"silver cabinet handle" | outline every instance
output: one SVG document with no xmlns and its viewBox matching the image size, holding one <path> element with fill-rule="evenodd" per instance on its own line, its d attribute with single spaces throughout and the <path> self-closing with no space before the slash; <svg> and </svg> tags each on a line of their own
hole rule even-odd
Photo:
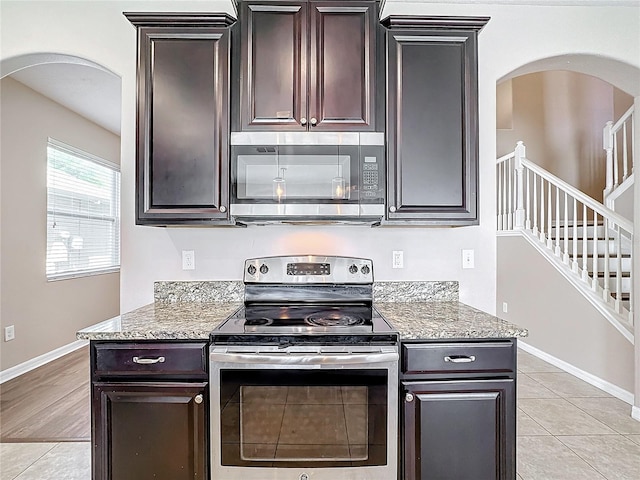
<svg viewBox="0 0 640 480">
<path fill-rule="evenodd" d="M 303 126 L 305 126 L 307 123 L 307 119 L 304 117 L 303 116 L 300 120 L 300 124 Z"/>
<path fill-rule="evenodd" d="M 396 207 L 394 206 L 390 206 L 389 209 L 390 212 L 392 213 L 396 212 Z"/>
<path fill-rule="evenodd" d="M 219 209 L 220 212 L 225 213 L 227 209 L 225 206 L 220 206 Z"/>
<path fill-rule="evenodd" d="M 414 395 L 411 393 L 406 393 L 405 397 L 405 401 L 409 403 L 413 401 L 414 399 Z"/>
<path fill-rule="evenodd" d="M 445 362 L 460 363 L 470 363 L 475 361 L 476 357 L 472 355 L 468 356 L 464 355 L 453 355 L 451 356 L 445 356 L 444 359 Z"/>
<path fill-rule="evenodd" d="M 316 126 L 318 122 L 316 118 L 312 117 L 310 121 L 311 126 Z"/>
<path fill-rule="evenodd" d="M 160 356 L 155 358 L 149 358 L 133 356 L 133 362 L 137 364 L 144 365 L 154 364 L 159 363 L 163 363 L 165 362 L 165 358 L 164 356 Z"/>
<path fill-rule="evenodd" d="M 194 400 L 196 404 L 201 404 L 203 401 L 203 395 L 201 394 L 199 394 L 195 396 Z"/>
</svg>

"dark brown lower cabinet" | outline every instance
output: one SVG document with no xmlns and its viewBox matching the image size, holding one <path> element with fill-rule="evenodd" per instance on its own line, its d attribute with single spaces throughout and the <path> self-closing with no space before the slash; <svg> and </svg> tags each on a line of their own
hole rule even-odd
<svg viewBox="0 0 640 480">
<path fill-rule="evenodd" d="M 513 428 L 515 421 L 509 413 L 513 408 L 515 382 L 511 380 L 479 381 L 459 381 L 402 383 L 405 390 L 404 413 L 405 426 L 404 441 L 405 479 L 471 480 L 514 479 L 507 473 L 513 470 L 508 444 L 505 440 L 508 431 Z M 406 395 L 411 395 L 412 401 L 406 401 Z"/>
<path fill-rule="evenodd" d="M 408 343 L 403 344 L 401 384 L 402 448 L 403 480 L 515 480 L 516 376 L 515 341 L 509 341 Z"/>
<path fill-rule="evenodd" d="M 160 480 L 205 479 L 207 461 L 205 408 L 207 390 L 207 383 L 97 383 L 93 385 L 94 413 L 94 479 L 126 480 L 131 479 L 141 480 L 148 479 Z"/>
<path fill-rule="evenodd" d="M 153 341 L 129 342 L 92 341 L 90 346 L 92 390 L 92 480 L 181 480 L 208 479 L 208 359 L 206 342 L 157 342 Z"/>
</svg>

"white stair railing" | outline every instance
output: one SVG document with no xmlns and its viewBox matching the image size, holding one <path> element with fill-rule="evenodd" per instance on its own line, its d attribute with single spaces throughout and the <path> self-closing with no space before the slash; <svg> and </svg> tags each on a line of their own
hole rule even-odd
<svg viewBox="0 0 640 480">
<path fill-rule="evenodd" d="M 615 191 L 622 187 L 620 190 L 624 190 L 630 186 L 633 182 L 634 162 L 635 155 L 634 134 L 634 124 L 635 120 L 634 111 L 634 106 L 631 106 L 615 124 L 611 121 L 607 122 L 603 130 L 603 147 L 606 153 L 606 183 L 603 195 L 604 202 L 609 206 L 613 205 L 612 201 L 607 201 Z"/>
<path fill-rule="evenodd" d="M 628 326 L 633 326 L 633 294 L 633 278 L 630 267 L 623 269 L 623 258 L 629 265 L 633 238 L 633 223 L 527 159 L 525 145 L 519 141 L 514 151 L 497 159 L 497 231 L 522 230 L 529 234 L 570 270 L 581 281 L 624 318 Z"/>
</svg>

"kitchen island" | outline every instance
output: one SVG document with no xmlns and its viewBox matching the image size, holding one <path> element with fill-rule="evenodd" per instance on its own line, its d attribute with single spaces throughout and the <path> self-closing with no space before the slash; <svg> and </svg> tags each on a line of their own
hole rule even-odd
<svg viewBox="0 0 640 480">
<path fill-rule="evenodd" d="M 242 288 L 240 282 L 157 282 L 153 303 L 79 331 L 77 338 L 91 340 L 92 410 L 92 474 L 94 480 L 125 478 L 133 472 L 141 478 L 153 474 L 153 478 L 208 478 L 209 435 L 208 431 L 211 395 L 217 395 L 209 383 L 208 349 L 210 332 L 243 305 Z M 426 478 L 427 472 L 436 473 L 436 478 L 473 478 L 480 471 L 482 478 L 513 479 L 515 475 L 515 425 L 516 339 L 528 335 L 525 329 L 459 302 L 457 282 L 382 282 L 374 285 L 374 306 L 399 333 L 400 343 L 399 379 L 400 477 L 405 480 Z"/>
</svg>

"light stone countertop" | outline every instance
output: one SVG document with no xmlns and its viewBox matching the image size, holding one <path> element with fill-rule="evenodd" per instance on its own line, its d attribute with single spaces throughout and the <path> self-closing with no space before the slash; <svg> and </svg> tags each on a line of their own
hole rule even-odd
<svg viewBox="0 0 640 480">
<path fill-rule="evenodd" d="M 193 302 L 186 301 L 172 303 L 156 302 L 81 330 L 77 334 L 77 339 L 96 340 L 202 340 L 208 340 L 211 331 L 241 306 L 243 302 Z"/>
<path fill-rule="evenodd" d="M 77 335 L 77 339 L 100 340 L 208 340 L 210 332 L 218 325 L 241 306 L 242 302 L 199 302 L 182 301 L 169 303 L 156 302 L 79 331 Z M 524 329 L 493 316 L 456 301 L 436 301 L 432 302 L 376 302 L 375 307 L 399 332 L 402 340 L 421 339 L 472 338 L 506 338 L 527 336 L 528 332 Z"/>
<path fill-rule="evenodd" d="M 376 303 L 375 307 L 398 331 L 402 340 L 464 339 L 485 338 L 502 338 L 525 337 L 529 335 L 527 330 L 492 315 L 456 301 L 449 301 L 437 302 L 390 302 Z"/>
</svg>

